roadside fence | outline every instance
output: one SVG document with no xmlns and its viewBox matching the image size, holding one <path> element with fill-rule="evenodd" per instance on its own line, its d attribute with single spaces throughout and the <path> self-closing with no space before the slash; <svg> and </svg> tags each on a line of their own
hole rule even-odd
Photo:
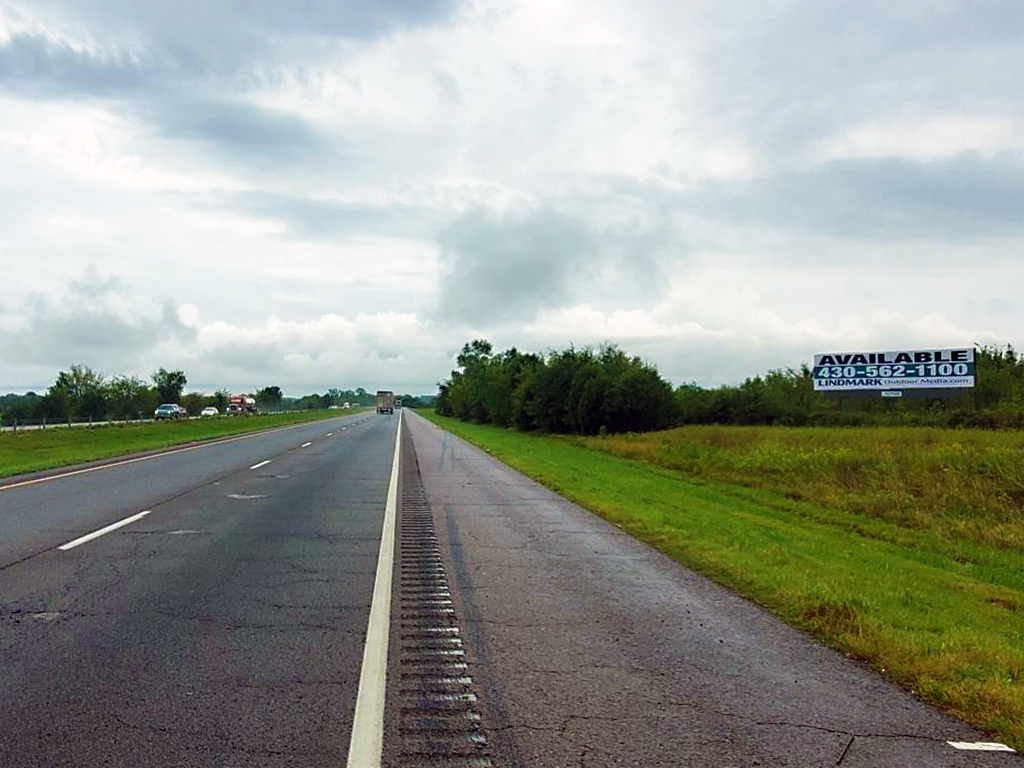
<svg viewBox="0 0 1024 768">
<path fill-rule="evenodd" d="M 5 418 L 0 425 L 0 433 L 14 433 L 21 431 L 41 430 L 57 428 L 87 428 L 111 425 L 126 425 L 153 422 L 154 418 L 143 418 L 140 412 L 136 418 L 101 420 L 95 420 L 91 417 L 85 418 L 71 418 L 55 420 L 44 417 L 36 420 L 11 418 L 8 422 Z"/>
</svg>

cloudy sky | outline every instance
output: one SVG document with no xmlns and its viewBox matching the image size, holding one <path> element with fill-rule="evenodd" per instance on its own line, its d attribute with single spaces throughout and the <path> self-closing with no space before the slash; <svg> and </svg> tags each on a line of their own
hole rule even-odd
<svg viewBox="0 0 1024 768">
<path fill-rule="evenodd" d="M 1016 0 L 309 0 L 287 3 L 266 0 L 0 0 L 0 392 L 42 390 L 74 362 L 110 375 L 148 376 L 159 367 L 185 370 L 191 391 L 278 386 L 292 396 L 339 386 L 433 393 L 465 341 L 484 336 L 497 347 L 537 351 L 611 342 L 656 364 L 670 381 L 713 386 L 810 360 L 815 352 L 1011 343 L 1024 347 L 1024 159 L 1024 3 Z"/>
</svg>

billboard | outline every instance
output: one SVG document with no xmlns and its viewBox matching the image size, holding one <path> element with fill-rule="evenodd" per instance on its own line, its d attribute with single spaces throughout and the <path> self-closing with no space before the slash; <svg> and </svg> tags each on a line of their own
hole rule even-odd
<svg viewBox="0 0 1024 768">
<path fill-rule="evenodd" d="M 829 395 L 876 395 L 884 397 L 946 397 L 966 391 L 975 384 L 975 349 L 967 348 L 831 353 L 814 355 L 813 377 L 814 389 Z"/>
</svg>

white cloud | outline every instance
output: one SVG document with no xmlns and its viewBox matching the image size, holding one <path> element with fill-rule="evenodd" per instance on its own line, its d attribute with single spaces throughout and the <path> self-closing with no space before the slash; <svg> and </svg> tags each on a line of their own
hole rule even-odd
<svg viewBox="0 0 1024 768">
<path fill-rule="evenodd" d="M 684 343 L 695 340 L 727 339 L 736 335 L 732 329 L 711 329 L 693 321 L 667 322 L 659 320 L 653 313 L 643 310 L 616 310 L 606 313 L 584 303 L 576 306 L 540 312 L 535 321 L 523 326 L 523 333 L 532 340 L 560 340 L 562 344 L 593 345 L 609 341 L 628 349 L 632 343 L 656 340 L 670 340 L 676 343 Z"/>
<path fill-rule="evenodd" d="M 298 9 L 266 4 L 237 15 L 230 4 L 193 4 L 173 13 L 149 0 L 55 0 L 42 6 L 7 2 L 0 10 L 0 256 L 6 268 L 0 317 L 3 386 L 43 389 L 72 361 L 146 377 L 153 367 L 182 367 L 196 386 L 269 384 L 315 391 L 337 384 L 428 390 L 451 369 L 455 352 L 474 335 L 537 352 L 565 344 L 611 341 L 650 359 L 676 380 L 734 381 L 835 346 L 1017 342 L 1023 314 L 1014 287 L 1024 281 L 1021 98 L 1017 74 L 1024 68 L 1024 7 L 1014 0 L 979 5 L 802 0 L 736 4 L 705 0 L 647 2 L 543 0 L 349 4 L 310 1 Z"/>
<path fill-rule="evenodd" d="M 1006 152 L 1024 153 L 1024 124 L 1017 120 L 956 115 L 942 115 L 915 122 L 885 123 L 870 123 L 852 128 L 846 132 L 823 141 L 817 153 L 822 159 L 903 157 L 922 161 L 951 156 L 966 152 L 973 152 L 987 158 Z"/>
<path fill-rule="evenodd" d="M 316 389 L 331 386 L 355 387 L 365 384 L 358 377 L 406 376 L 399 381 L 409 390 L 422 381 L 401 372 L 404 367 L 438 356 L 441 345 L 431 333 L 430 324 L 411 314 L 390 312 L 358 314 L 351 318 L 331 313 L 305 322 L 288 321 L 272 315 L 261 325 L 243 326 L 217 321 L 199 327 L 196 347 L 190 355 L 192 364 L 214 371 L 219 379 L 237 382 L 259 379 L 273 379 L 287 391 Z"/>
</svg>

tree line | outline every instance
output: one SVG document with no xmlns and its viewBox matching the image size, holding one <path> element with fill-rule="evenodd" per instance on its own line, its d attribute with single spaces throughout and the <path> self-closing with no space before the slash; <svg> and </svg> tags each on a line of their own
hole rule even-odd
<svg viewBox="0 0 1024 768">
<path fill-rule="evenodd" d="M 44 394 L 29 392 L 23 395 L 11 394 L 0 396 L 0 416 L 4 423 L 21 422 L 36 422 L 126 420 L 151 416 L 155 408 L 162 403 L 186 404 L 191 398 L 196 413 L 205 405 L 223 401 L 226 407 L 227 395 L 223 393 L 224 397 L 181 396 L 188 379 L 182 371 L 171 371 L 161 368 L 152 374 L 150 384 L 135 376 L 116 376 L 108 379 L 101 373 L 83 365 L 72 365 L 68 371 L 60 371 L 55 381 Z"/>
<path fill-rule="evenodd" d="M 441 415 L 450 415 L 463 420 L 558 433 L 598 434 L 603 432 L 646 431 L 666 428 L 678 422 L 678 411 L 671 385 L 662 378 L 653 366 L 608 344 L 597 351 L 586 348 L 552 352 L 546 357 L 513 349 L 495 355 L 488 340 L 476 340 L 464 346 L 457 360 L 459 368 L 440 386 L 434 409 Z"/>
<path fill-rule="evenodd" d="M 136 376 L 116 376 L 109 378 L 85 365 L 72 365 L 68 371 L 60 371 L 54 383 L 43 393 L 8 394 L 0 396 L 0 420 L 3 424 L 51 422 L 115 421 L 148 418 L 161 403 L 179 404 L 194 416 L 207 406 L 214 406 L 223 414 L 226 410 L 233 393 L 221 389 L 212 394 L 196 392 L 184 393 L 187 377 L 183 371 L 160 368 L 151 375 L 149 383 Z M 353 407 L 374 405 L 375 394 L 360 387 L 355 389 L 330 388 L 323 394 L 315 393 L 298 397 L 286 397 L 279 386 L 273 385 L 238 394 L 254 397 L 258 411 L 312 410 L 341 407 L 347 402 Z M 414 405 L 419 401 L 407 394 L 404 401 Z"/>
<path fill-rule="evenodd" d="M 1011 428 L 1024 428 L 1024 360 L 1011 345 L 980 345 L 975 347 L 976 374 L 974 387 L 964 389 L 951 398 L 914 398 L 884 399 L 878 396 L 832 399 L 814 390 L 812 369 L 805 364 L 798 369 L 778 369 L 747 379 L 740 385 L 706 389 L 692 383 L 676 389 L 680 424 L 696 424 L 874 426 L 909 426 Z"/>
<path fill-rule="evenodd" d="M 685 424 L 882 426 L 887 425 L 953 427 L 1024 428 L 1024 359 L 1010 346 L 979 346 L 975 348 L 976 385 L 955 397 L 914 399 L 851 398 L 831 399 L 814 389 L 812 371 L 809 366 L 773 370 L 747 379 L 740 385 L 705 388 L 693 383 L 674 387 L 659 375 L 655 367 L 608 344 L 597 350 L 572 348 L 543 356 L 514 349 L 495 354 L 489 341 L 478 339 L 465 345 L 457 359 L 458 368 L 440 386 L 434 409 L 440 414 L 474 422 L 555 433 L 593 434 L 664 429 Z"/>
</svg>

